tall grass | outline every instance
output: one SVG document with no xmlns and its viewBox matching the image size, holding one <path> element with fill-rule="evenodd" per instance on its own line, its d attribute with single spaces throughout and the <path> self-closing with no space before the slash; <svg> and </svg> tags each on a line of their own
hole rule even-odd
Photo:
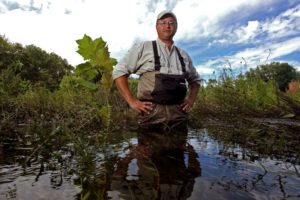
<svg viewBox="0 0 300 200">
<path fill-rule="evenodd" d="M 257 117 L 266 116 L 279 117 L 282 115 L 292 112 L 291 105 L 285 101 L 282 100 L 282 96 L 288 95 L 279 91 L 275 81 L 271 80 L 267 82 L 258 77 L 251 77 L 239 76 L 238 78 L 234 78 L 228 75 L 223 75 L 217 80 L 209 80 L 206 85 L 201 87 L 199 92 L 197 101 L 191 113 L 191 121 L 196 121 L 197 124 L 204 118 L 211 117 L 215 117 L 231 119 L 236 119 L 241 116 L 253 116 Z M 293 94 L 294 101 L 298 101 L 296 96 L 300 94 L 299 90 Z"/>
</svg>

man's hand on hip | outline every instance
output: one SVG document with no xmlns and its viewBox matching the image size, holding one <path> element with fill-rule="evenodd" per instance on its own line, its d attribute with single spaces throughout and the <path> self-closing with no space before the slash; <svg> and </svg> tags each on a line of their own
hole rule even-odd
<svg viewBox="0 0 300 200">
<path fill-rule="evenodd" d="M 129 104 L 131 108 L 139 113 L 144 113 L 142 112 L 149 114 L 153 108 L 152 103 L 153 102 L 148 102 L 146 101 L 144 102 L 137 99 L 136 99 L 131 102 Z"/>
</svg>

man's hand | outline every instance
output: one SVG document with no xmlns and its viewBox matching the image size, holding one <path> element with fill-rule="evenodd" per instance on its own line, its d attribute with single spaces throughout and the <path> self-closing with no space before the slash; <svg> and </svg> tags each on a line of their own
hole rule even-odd
<svg viewBox="0 0 300 200">
<path fill-rule="evenodd" d="M 189 85 L 189 93 L 186 98 L 185 98 L 183 103 L 181 105 L 184 112 L 189 112 L 192 108 L 194 104 L 194 103 L 196 100 L 197 95 L 200 85 L 199 85 L 195 82 Z"/>
<path fill-rule="evenodd" d="M 116 85 L 121 94 L 133 110 L 134 110 L 139 113 L 143 113 L 142 112 L 149 114 L 153 107 L 151 102 L 146 102 L 148 101 L 143 102 L 135 98 L 129 88 L 128 79 L 129 78 L 125 75 L 120 77 L 115 80 Z"/>
<path fill-rule="evenodd" d="M 149 114 L 153 108 L 152 103 L 150 102 L 143 102 L 137 99 L 135 99 L 131 102 L 129 102 L 130 107 L 134 110 L 139 113 L 144 113 L 142 112 Z"/>
<path fill-rule="evenodd" d="M 185 98 L 183 103 L 181 105 L 184 112 L 189 112 L 193 106 L 194 103 L 195 102 L 188 98 Z"/>
</svg>

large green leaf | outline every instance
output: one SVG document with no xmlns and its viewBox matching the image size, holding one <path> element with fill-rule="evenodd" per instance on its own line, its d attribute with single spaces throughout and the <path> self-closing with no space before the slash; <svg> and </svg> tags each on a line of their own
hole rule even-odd
<svg viewBox="0 0 300 200">
<path fill-rule="evenodd" d="M 78 75 L 82 77 L 86 80 L 91 81 L 97 76 L 98 76 L 99 73 L 96 67 L 92 66 L 91 63 L 87 62 L 85 63 L 83 63 L 77 66 L 75 72 Z"/>
<path fill-rule="evenodd" d="M 78 44 L 78 48 L 77 52 L 86 60 L 88 60 L 90 57 L 90 52 L 92 52 L 92 48 L 91 43 L 92 45 L 92 39 L 88 36 L 85 34 L 83 38 L 78 40 L 76 40 L 77 44 Z"/>
<path fill-rule="evenodd" d="M 105 89 L 109 89 L 112 84 L 112 80 L 111 75 L 113 68 L 113 66 L 117 64 L 117 59 L 111 58 L 108 49 L 107 43 L 100 37 L 93 40 L 92 38 L 85 34 L 83 38 L 76 41 L 78 45 L 78 53 L 83 56 L 83 57 L 87 62 L 84 63 L 77 66 L 76 73 L 80 76 L 87 80 L 93 80 L 100 73 L 102 76 L 102 80 L 101 82 Z"/>
</svg>

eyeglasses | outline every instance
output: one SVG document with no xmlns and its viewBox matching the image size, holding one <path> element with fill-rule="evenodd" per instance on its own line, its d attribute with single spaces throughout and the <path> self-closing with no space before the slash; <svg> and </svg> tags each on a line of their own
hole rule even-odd
<svg viewBox="0 0 300 200">
<path fill-rule="evenodd" d="M 175 26 L 178 24 L 176 22 L 170 21 L 171 22 L 163 21 L 159 21 L 158 24 L 164 26 L 169 26 L 167 25 L 171 26 Z"/>
</svg>

